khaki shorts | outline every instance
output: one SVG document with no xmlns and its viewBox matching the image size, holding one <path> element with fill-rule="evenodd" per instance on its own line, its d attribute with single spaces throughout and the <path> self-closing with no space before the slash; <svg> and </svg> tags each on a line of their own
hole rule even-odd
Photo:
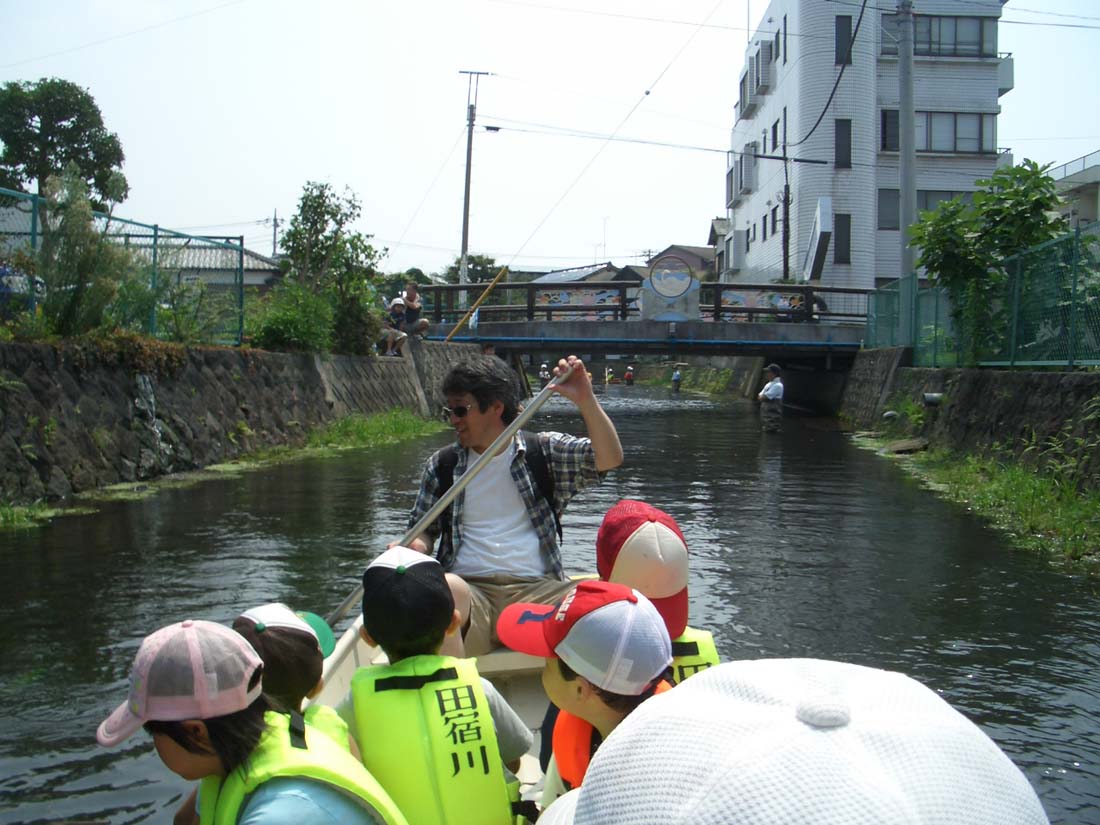
<svg viewBox="0 0 1100 825">
<path fill-rule="evenodd" d="M 493 577 L 466 579 L 471 593 L 471 602 L 469 622 L 464 638 L 466 655 L 471 657 L 484 654 L 501 645 L 496 630 L 497 619 L 506 605 L 521 602 L 555 605 L 577 584 L 573 581 L 563 581 L 551 578 L 528 579 L 505 575 L 498 575 Z"/>
</svg>

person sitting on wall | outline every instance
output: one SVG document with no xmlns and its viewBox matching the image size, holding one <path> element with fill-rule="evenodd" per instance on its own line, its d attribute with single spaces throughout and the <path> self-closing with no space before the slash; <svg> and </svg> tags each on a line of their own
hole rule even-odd
<svg viewBox="0 0 1100 825">
<path fill-rule="evenodd" d="M 387 345 L 384 355 L 401 357 L 403 345 L 407 338 L 405 315 L 406 310 L 404 299 L 398 296 L 391 303 L 388 311 L 384 320 L 383 342 Z"/>
<path fill-rule="evenodd" d="M 403 299 L 405 306 L 405 329 L 408 334 L 423 337 L 429 327 L 429 321 L 425 318 L 421 318 L 422 302 L 418 292 L 418 286 L 415 281 L 408 281 L 404 291 L 398 296 Z"/>
</svg>

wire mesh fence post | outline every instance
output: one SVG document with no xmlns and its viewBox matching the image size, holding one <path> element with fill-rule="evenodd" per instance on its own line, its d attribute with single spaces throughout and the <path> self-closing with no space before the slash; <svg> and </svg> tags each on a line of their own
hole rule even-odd
<svg viewBox="0 0 1100 825">
<path fill-rule="evenodd" d="M 153 224 L 152 257 L 151 282 L 151 288 L 154 298 L 154 302 L 150 312 L 150 317 L 149 324 L 151 336 L 155 337 L 157 333 L 157 303 L 156 297 L 158 290 L 158 259 L 159 237 L 159 224 Z"/>
<path fill-rule="evenodd" d="M 236 278 L 237 284 L 238 322 L 237 328 L 236 345 L 241 346 L 243 340 L 244 326 L 244 254 L 245 248 L 243 235 L 238 236 L 239 245 Z"/>
<path fill-rule="evenodd" d="M 1011 308 L 1011 318 L 1009 356 L 1009 366 L 1015 366 L 1017 346 L 1017 334 L 1022 285 L 1022 254 L 1016 254 L 1015 259 Z"/>
<path fill-rule="evenodd" d="M 31 198 L 31 216 L 30 239 L 31 248 L 33 252 L 37 252 L 38 240 L 39 206 L 39 196 L 35 194 Z M 34 317 L 37 311 L 37 296 L 36 279 L 31 276 L 28 280 L 30 289 L 29 308 L 32 317 Z"/>
<path fill-rule="evenodd" d="M 939 291 L 934 292 L 933 311 L 933 327 L 932 332 L 933 342 L 932 367 L 938 367 L 938 350 L 939 328 Z"/>
<path fill-rule="evenodd" d="M 1078 306 L 1077 305 L 1078 270 L 1080 243 L 1080 224 L 1074 230 L 1071 265 L 1071 294 L 1070 317 L 1070 328 L 1068 352 L 1068 365 L 1073 368 L 1076 355 Z"/>
</svg>

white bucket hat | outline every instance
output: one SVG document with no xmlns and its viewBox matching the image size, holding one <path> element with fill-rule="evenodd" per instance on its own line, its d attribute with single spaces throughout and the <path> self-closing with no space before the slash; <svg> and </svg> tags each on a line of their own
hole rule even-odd
<svg viewBox="0 0 1100 825">
<path fill-rule="evenodd" d="M 715 666 L 667 692 L 647 700 L 615 729 L 594 756 L 581 788 L 558 799 L 539 819 L 540 825 L 632 825 L 639 823 L 733 825 L 1038 825 L 1049 822 L 1028 780 L 988 736 L 931 690 L 903 674 L 836 662 L 807 659 L 777 659 L 733 662 Z"/>
</svg>

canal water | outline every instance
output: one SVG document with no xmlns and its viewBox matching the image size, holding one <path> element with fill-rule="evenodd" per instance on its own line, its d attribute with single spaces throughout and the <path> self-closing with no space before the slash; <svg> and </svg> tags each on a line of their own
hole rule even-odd
<svg viewBox="0 0 1100 825">
<path fill-rule="evenodd" d="M 899 670 L 923 680 L 981 726 L 1025 771 L 1055 823 L 1100 823 L 1100 624 L 1096 582 L 1051 560 L 1015 552 L 962 508 L 939 501 L 886 460 L 853 447 L 845 436 L 811 420 L 787 420 L 783 434 L 762 437 L 754 406 L 614 385 L 602 397 L 621 434 L 628 463 L 570 505 L 565 521 L 566 561 L 571 573 L 594 569 L 594 537 L 605 509 L 622 497 L 646 499 L 675 515 L 692 551 L 691 604 L 693 624 L 710 628 L 726 658 L 822 657 Z M 366 562 L 403 533 L 423 458 L 449 438 L 441 437 L 327 460 L 308 460 L 156 494 L 144 501 L 104 505 L 96 515 L 69 517 L 35 531 L 0 534 L 0 822 L 95 821 L 125 823 L 168 821 L 187 786 L 161 766 L 143 733 L 113 751 L 95 746 L 95 726 L 126 694 L 129 665 L 143 635 L 164 624 L 190 617 L 227 621 L 249 606 L 276 599 L 325 614 L 353 589 Z M 554 398 L 536 419 L 537 428 L 579 432 L 582 423 L 568 403 Z"/>
</svg>

